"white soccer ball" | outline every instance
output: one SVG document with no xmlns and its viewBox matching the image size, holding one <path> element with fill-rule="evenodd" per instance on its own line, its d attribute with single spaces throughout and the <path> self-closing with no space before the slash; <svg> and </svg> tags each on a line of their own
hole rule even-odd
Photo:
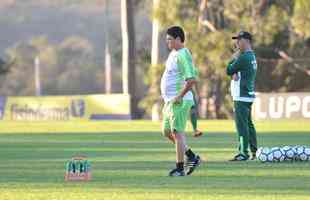
<svg viewBox="0 0 310 200">
<path fill-rule="evenodd" d="M 295 151 L 293 147 L 289 146 L 285 146 L 282 148 L 281 149 L 284 153 L 284 160 L 288 160 L 291 161 L 295 159 Z"/>
<path fill-rule="evenodd" d="M 280 149 L 282 148 L 276 147 L 275 147 L 271 149 L 271 153 L 273 154 L 273 161 L 278 162 L 279 162 L 283 161 L 285 157 L 285 153 Z"/>
<path fill-rule="evenodd" d="M 310 147 L 306 147 L 304 151 L 308 158 L 307 160 L 310 160 Z"/>
<path fill-rule="evenodd" d="M 296 155 L 296 160 L 303 161 L 307 161 L 308 159 L 308 155 L 306 153 L 306 147 L 302 146 L 297 146 L 295 147 Z"/>
<path fill-rule="evenodd" d="M 256 156 L 259 161 L 264 162 L 270 162 L 270 158 L 268 158 L 268 156 L 270 153 L 270 149 L 266 147 L 260 147 L 256 152 Z"/>
<path fill-rule="evenodd" d="M 272 156 L 274 156 L 272 150 L 271 152 L 271 148 L 267 156 L 267 162 L 273 162 L 274 161 L 274 157 Z"/>
</svg>

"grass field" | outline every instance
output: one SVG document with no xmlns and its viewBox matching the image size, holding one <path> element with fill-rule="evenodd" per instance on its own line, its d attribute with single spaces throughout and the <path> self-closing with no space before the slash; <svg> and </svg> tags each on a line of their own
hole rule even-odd
<svg viewBox="0 0 310 200">
<path fill-rule="evenodd" d="M 98 122 L 79 124 L 58 123 L 54 124 L 35 123 L 31 124 L 23 123 L 0 123 L 0 200 L 85 200 L 101 199 L 114 200 L 155 200 L 180 199 L 189 200 L 194 199 L 201 200 L 205 199 L 234 200 L 240 199 L 263 200 L 310 200 L 310 161 L 306 162 L 264 164 L 254 161 L 231 163 L 226 161 L 234 155 L 237 144 L 233 121 L 203 121 L 199 123 L 203 130 L 207 130 L 207 134 L 197 140 L 189 136 L 188 142 L 204 159 L 202 166 L 190 176 L 184 177 L 167 177 L 168 170 L 174 167 L 174 149 L 160 134 L 160 124 L 146 121 L 134 121 L 132 122 Z M 279 121 L 275 122 L 257 122 L 258 139 L 260 146 L 277 146 L 301 144 L 310 146 L 310 121 Z M 83 154 L 88 156 L 92 164 L 93 180 L 89 182 L 64 182 L 65 163 L 75 154 Z"/>
</svg>

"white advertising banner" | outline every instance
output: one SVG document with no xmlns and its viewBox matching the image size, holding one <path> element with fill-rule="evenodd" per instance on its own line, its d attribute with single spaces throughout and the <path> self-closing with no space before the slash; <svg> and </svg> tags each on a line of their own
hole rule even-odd
<svg viewBox="0 0 310 200">
<path fill-rule="evenodd" d="M 258 93 L 253 106 L 253 118 L 256 119 L 310 119 L 310 93 Z"/>
</svg>

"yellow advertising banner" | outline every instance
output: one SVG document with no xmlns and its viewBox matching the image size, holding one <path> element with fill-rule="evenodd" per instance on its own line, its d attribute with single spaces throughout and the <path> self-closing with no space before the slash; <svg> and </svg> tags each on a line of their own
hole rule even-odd
<svg viewBox="0 0 310 200">
<path fill-rule="evenodd" d="M 4 121 L 85 121 L 94 120 L 117 119 L 130 119 L 130 96 L 121 94 L 113 94 L 109 95 L 98 95 L 64 96 L 52 96 L 30 97 L 0 97 L 0 119 Z"/>
</svg>

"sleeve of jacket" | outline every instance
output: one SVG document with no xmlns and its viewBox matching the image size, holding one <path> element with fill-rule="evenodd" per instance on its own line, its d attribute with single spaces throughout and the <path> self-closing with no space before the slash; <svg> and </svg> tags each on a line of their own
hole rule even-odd
<svg viewBox="0 0 310 200">
<path fill-rule="evenodd" d="M 243 61 L 244 59 L 242 55 L 238 57 L 238 58 L 231 61 L 229 63 L 226 70 L 227 75 L 231 75 L 230 76 L 234 74 L 235 73 L 239 72 L 241 69 L 244 61 Z"/>
</svg>

